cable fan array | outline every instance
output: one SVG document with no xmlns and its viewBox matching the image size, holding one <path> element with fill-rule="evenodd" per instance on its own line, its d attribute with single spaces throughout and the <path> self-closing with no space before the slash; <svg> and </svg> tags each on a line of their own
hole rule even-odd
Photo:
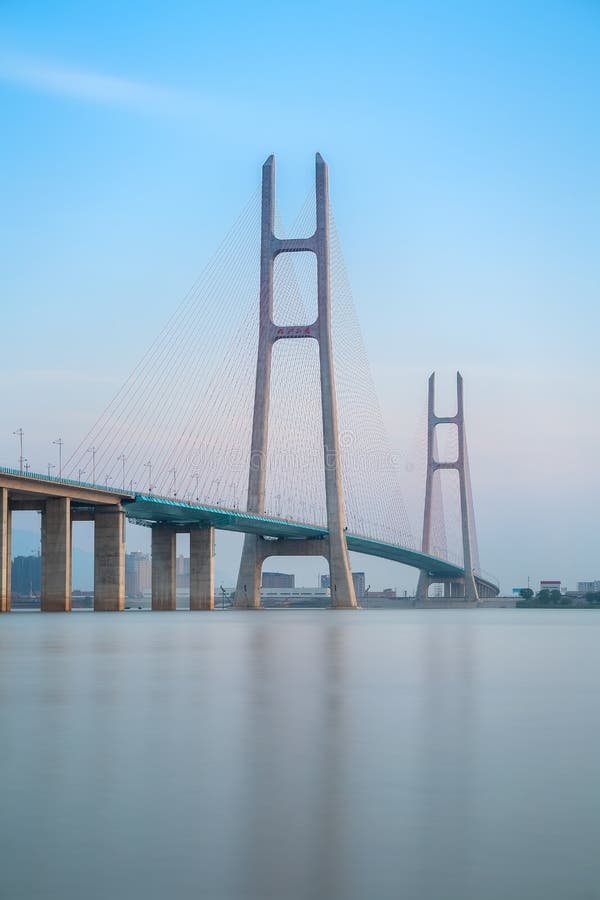
<svg viewBox="0 0 600 900">
<path fill-rule="evenodd" d="M 71 478 L 84 467 L 98 484 L 246 509 L 258 333 L 260 234 L 260 194 L 255 193 L 196 283 L 64 467 Z M 332 331 L 346 523 L 351 532 L 411 547 L 416 547 L 401 491 L 397 457 L 390 447 L 358 321 L 333 215 L 330 222 L 331 256 Z M 326 523 L 318 343 L 313 339 L 278 340 L 273 349 L 265 507 L 270 514 L 318 524 Z M 313 254 L 283 253 L 277 258 L 274 270 L 274 319 L 278 324 L 305 325 L 316 319 L 316 280 Z M 438 478 L 434 489 L 435 555 L 452 554 L 446 536 L 447 511 L 458 506 Z M 314 195 L 311 191 L 290 233 L 295 238 L 314 231 Z M 276 232 L 283 237 L 283 228 L 277 215 Z"/>
</svg>

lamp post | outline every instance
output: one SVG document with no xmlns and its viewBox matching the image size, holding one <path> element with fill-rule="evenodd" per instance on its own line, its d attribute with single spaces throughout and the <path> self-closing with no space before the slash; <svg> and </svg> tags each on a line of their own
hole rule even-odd
<svg viewBox="0 0 600 900">
<path fill-rule="evenodd" d="M 169 471 L 171 472 L 169 473 L 173 475 L 173 496 L 177 497 L 176 480 L 176 467 Z"/>
<path fill-rule="evenodd" d="M 48 463 L 47 470 L 48 468 L 48 477 L 51 477 L 51 470 L 56 468 L 56 465 L 52 464 L 53 463 Z"/>
<path fill-rule="evenodd" d="M 81 483 L 81 476 L 85 474 L 85 470 L 79 469 L 78 470 L 78 482 Z"/>
<path fill-rule="evenodd" d="M 12 433 L 19 438 L 20 447 L 19 466 L 19 470 L 22 475 L 23 472 L 23 466 L 24 462 L 23 451 L 23 439 L 24 433 L 22 427 L 20 427 Z"/>
<path fill-rule="evenodd" d="M 148 468 L 148 490 L 150 494 L 153 488 L 152 481 L 152 464 L 151 460 L 150 460 L 143 465 Z"/>
<path fill-rule="evenodd" d="M 27 459 L 23 458 L 23 460 L 25 473 L 27 476 L 31 467 Z"/>
<path fill-rule="evenodd" d="M 96 449 L 94 445 L 88 450 L 92 455 L 92 483 L 95 484 L 96 476 L 96 469 L 95 465 Z"/>
<path fill-rule="evenodd" d="M 122 489 L 125 490 L 125 466 L 126 458 L 124 454 L 121 454 L 118 458 L 119 462 L 120 460 L 122 464 Z"/>
<path fill-rule="evenodd" d="M 59 437 L 59 438 L 53 441 L 53 444 L 58 446 L 58 452 L 59 456 L 58 457 L 59 461 L 58 466 L 58 477 L 62 479 L 62 448 L 64 443 L 63 439 Z"/>
</svg>

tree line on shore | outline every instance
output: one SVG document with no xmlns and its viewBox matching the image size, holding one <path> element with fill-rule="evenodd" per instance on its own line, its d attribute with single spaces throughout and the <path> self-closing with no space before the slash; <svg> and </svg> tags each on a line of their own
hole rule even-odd
<svg viewBox="0 0 600 900">
<path fill-rule="evenodd" d="M 541 589 L 536 595 L 531 588 L 522 588 L 519 593 L 521 600 L 517 602 L 517 606 L 524 607 L 547 607 L 568 606 L 572 605 L 572 597 L 567 596 L 556 590 Z M 596 606 L 600 607 L 600 592 L 586 592 L 585 599 L 590 606 Z"/>
</svg>

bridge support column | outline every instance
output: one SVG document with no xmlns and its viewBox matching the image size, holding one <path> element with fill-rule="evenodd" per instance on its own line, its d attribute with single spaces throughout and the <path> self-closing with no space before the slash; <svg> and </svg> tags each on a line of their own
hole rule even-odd
<svg viewBox="0 0 600 900">
<path fill-rule="evenodd" d="M 152 559 L 151 563 L 152 579 L 151 592 L 152 596 L 151 605 L 153 610 L 176 610 L 176 532 L 174 528 L 163 526 L 154 526 L 152 530 Z"/>
<path fill-rule="evenodd" d="M 197 529 L 190 531 L 190 610 L 214 610 L 214 527 L 207 528 Z"/>
<path fill-rule="evenodd" d="M 11 607 L 11 519 L 12 517 L 8 499 L 8 489 L 3 486 L 0 490 L 0 613 L 10 611 Z"/>
<path fill-rule="evenodd" d="M 125 593 L 125 529 L 124 512 L 116 506 L 112 507 L 96 507 L 94 521 L 94 611 L 119 611 L 124 609 Z"/>
<path fill-rule="evenodd" d="M 70 498 L 47 498 L 42 514 L 42 565 L 41 610 L 45 612 L 64 612 L 71 611 L 71 572 L 72 560 Z"/>
</svg>

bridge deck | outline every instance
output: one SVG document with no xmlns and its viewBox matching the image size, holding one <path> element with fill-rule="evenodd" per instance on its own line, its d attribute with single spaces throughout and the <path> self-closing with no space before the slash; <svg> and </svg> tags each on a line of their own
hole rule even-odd
<svg viewBox="0 0 600 900">
<path fill-rule="evenodd" d="M 326 538 L 327 527 L 272 516 L 251 514 L 240 510 L 149 494 L 136 494 L 117 488 L 92 484 L 33 473 L 27 474 L 0 466 L 0 486 L 8 488 L 16 507 L 21 500 L 21 508 L 36 507 L 48 496 L 69 496 L 76 505 L 121 504 L 129 520 L 143 525 L 166 524 L 182 530 L 211 525 L 220 530 L 257 534 L 265 537 L 295 540 Z M 446 560 L 421 553 L 417 550 L 355 534 L 346 533 L 348 550 L 393 561 L 428 572 L 431 576 L 443 578 L 458 578 L 465 573 L 461 567 Z M 478 575 L 477 581 L 497 592 L 497 585 Z"/>
<path fill-rule="evenodd" d="M 186 529 L 211 525 L 220 530 L 259 534 L 266 537 L 294 539 L 325 538 L 328 534 L 326 527 L 263 515 L 256 515 L 238 510 L 151 495 L 140 495 L 132 501 L 125 501 L 123 505 L 130 520 L 150 525 L 157 523 L 171 525 L 176 528 Z M 420 569 L 424 569 L 432 575 L 443 577 L 459 577 L 464 574 L 462 568 L 446 560 L 426 555 L 416 550 L 354 534 L 347 533 L 346 538 L 348 550 L 387 559 Z"/>
</svg>

